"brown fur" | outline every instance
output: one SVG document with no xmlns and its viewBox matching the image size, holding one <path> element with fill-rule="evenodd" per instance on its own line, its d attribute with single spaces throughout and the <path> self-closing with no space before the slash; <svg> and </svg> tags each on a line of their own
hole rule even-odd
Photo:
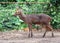
<svg viewBox="0 0 60 43">
<path fill-rule="evenodd" d="M 15 16 L 19 16 L 21 20 L 22 19 L 27 25 L 28 23 L 29 31 L 29 37 L 32 37 L 33 36 L 32 29 L 32 24 L 39 24 L 40 25 L 41 23 L 44 28 L 43 24 L 44 26 L 45 24 L 45 28 L 46 30 L 43 36 L 44 38 L 46 33 L 49 29 L 50 30 L 52 31 L 52 37 L 53 35 L 53 30 L 50 24 L 48 23 L 51 21 L 51 17 L 46 14 L 35 14 L 29 15 L 25 15 L 21 9 L 20 9 L 16 11 L 14 15 Z"/>
</svg>

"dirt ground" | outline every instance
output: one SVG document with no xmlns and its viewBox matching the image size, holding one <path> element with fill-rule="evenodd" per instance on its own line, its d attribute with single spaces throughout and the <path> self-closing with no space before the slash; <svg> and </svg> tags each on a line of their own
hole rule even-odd
<svg viewBox="0 0 60 43">
<path fill-rule="evenodd" d="M 60 32 L 54 31 L 54 33 L 55 37 L 51 37 L 51 32 L 48 32 L 45 37 L 46 38 L 42 38 L 42 36 L 44 32 L 37 31 L 33 31 L 33 36 L 34 34 L 33 38 L 28 38 L 28 32 L 20 31 L 22 30 L 17 31 L 15 30 L 11 30 L 13 31 L 1 32 L 0 33 L 0 43 L 60 43 Z"/>
</svg>

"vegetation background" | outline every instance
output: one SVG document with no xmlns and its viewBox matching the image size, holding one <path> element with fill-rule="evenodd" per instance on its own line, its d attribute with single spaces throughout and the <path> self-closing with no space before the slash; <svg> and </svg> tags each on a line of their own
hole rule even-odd
<svg viewBox="0 0 60 43">
<path fill-rule="evenodd" d="M 8 30 L 17 29 L 17 30 L 22 29 L 27 27 L 27 23 L 26 25 L 21 19 L 20 21 L 19 17 L 17 17 L 11 16 L 15 13 L 17 6 L 18 8 L 18 6 L 22 8 L 24 12 L 24 14 L 38 14 L 43 13 L 47 14 L 52 17 L 51 25 L 52 25 L 54 29 L 60 29 L 60 0 L 0 0 L 0 31 L 4 31 Z M 15 3 L 7 3 L 9 2 L 17 2 Z M 5 2 L 5 3 L 4 4 L 4 2 Z"/>
</svg>

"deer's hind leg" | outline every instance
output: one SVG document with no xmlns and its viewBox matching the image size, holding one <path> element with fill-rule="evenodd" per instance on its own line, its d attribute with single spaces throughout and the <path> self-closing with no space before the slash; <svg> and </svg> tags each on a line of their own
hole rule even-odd
<svg viewBox="0 0 60 43">
<path fill-rule="evenodd" d="M 45 31 L 43 35 L 44 38 L 47 32 L 46 28 L 45 30 Z M 44 25 L 41 26 L 44 28 L 45 28 L 47 27 Z"/>
<path fill-rule="evenodd" d="M 43 36 L 44 38 L 47 32 L 46 30 Z"/>
<path fill-rule="evenodd" d="M 47 31 L 52 31 L 52 37 L 54 37 L 53 29 L 51 25 L 49 24 L 47 25 L 45 25 L 45 29 L 46 29 L 44 34 L 43 37 L 45 37 Z"/>
<path fill-rule="evenodd" d="M 49 24 L 47 25 L 46 26 L 46 30 L 48 31 L 52 31 L 52 37 L 54 37 L 53 29 L 51 25 Z"/>
<path fill-rule="evenodd" d="M 51 25 L 47 26 L 51 29 L 52 33 L 52 37 L 54 37 L 53 29 Z"/>
</svg>

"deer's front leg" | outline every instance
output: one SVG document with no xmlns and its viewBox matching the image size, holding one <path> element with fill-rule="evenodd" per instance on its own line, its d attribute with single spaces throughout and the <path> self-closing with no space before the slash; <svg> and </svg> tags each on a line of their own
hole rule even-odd
<svg viewBox="0 0 60 43">
<path fill-rule="evenodd" d="M 33 36 L 32 29 L 32 25 L 30 24 L 28 25 L 29 29 L 29 35 L 28 36 L 29 38 Z"/>
</svg>

